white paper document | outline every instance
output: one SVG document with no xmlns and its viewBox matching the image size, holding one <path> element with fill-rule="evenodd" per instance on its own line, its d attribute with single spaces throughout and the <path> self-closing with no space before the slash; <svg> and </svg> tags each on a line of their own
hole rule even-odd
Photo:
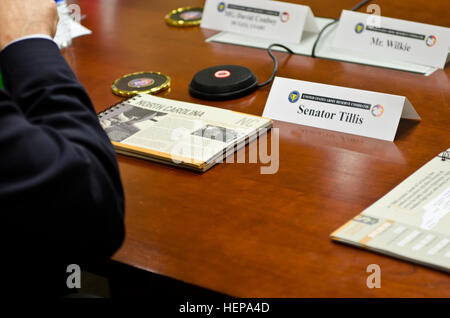
<svg viewBox="0 0 450 318">
<path fill-rule="evenodd" d="M 399 122 L 401 117 L 420 121 L 420 117 L 406 97 L 362 90 L 276 77 L 271 89 L 264 111 L 263 116 L 273 119 L 308 126 L 390 141 L 394 140 Z"/>
<path fill-rule="evenodd" d="M 72 39 L 86 35 L 92 34 L 92 31 L 72 19 L 68 19 L 68 24 L 70 31 L 71 37 Z M 56 43 L 60 46 L 61 43 L 64 42 L 64 38 L 61 35 L 59 27 L 55 36 L 53 40 Z"/>
<path fill-rule="evenodd" d="M 333 240 L 371 250 L 421 264 L 445 271 L 450 273 L 450 148 L 447 151 L 439 154 L 379 200 L 330 235 Z"/>
<path fill-rule="evenodd" d="M 92 34 L 92 31 L 87 28 L 79 23 L 75 22 L 74 20 L 70 19 L 70 26 L 71 34 L 72 38 L 74 38 L 86 35 Z"/>
</svg>

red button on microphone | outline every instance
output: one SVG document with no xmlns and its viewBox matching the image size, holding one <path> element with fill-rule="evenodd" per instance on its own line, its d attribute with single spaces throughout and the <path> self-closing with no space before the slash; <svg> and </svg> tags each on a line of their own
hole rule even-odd
<svg viewBox="0 0 450 318">
<path fill-rule="evenodd" d="M 230 76 L 231 74 L 232 73 L 227 70 L 220 70 L 218 71 L 213 75 L 217 78 L 226 78 Z"/>
</svg>

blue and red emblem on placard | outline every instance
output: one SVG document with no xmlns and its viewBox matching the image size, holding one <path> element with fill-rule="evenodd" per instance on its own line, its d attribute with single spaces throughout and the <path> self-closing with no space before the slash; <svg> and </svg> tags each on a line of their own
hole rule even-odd
<svg viewBox="0 0 450 318">
<path fill-rule="evenodd" d="M 371 110 L 371 114 L 375 117 L 378 118 L 382 116 L 384 112 L 384 107 L 382 105 L 378 104 L 374 106 L 373 106 Z"/>
<path fill-rule="evenodd" d="M 282 13 L 281 13 L 280 17 L 282 22 L 284 23 L 288 22 L 290 18 L 290 14 L 288 12 L 284 12 Z"/>
<path fill-rule="evenodd" d="M 426 38 L 426 45 L 429 47 L 431 47 L 435 45 L 437 41 L 437 40 L 436 36 L 432 35 L 431 35 Z"/>
</svg>

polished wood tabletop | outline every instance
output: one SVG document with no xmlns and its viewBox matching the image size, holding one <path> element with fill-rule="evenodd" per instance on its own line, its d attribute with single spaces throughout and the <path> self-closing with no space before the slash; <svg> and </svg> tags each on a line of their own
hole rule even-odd
<svg viewBox="0 0 450 318">
<path fill-rule="evenodd" d="M 276 52 L 281 64 L 277 76 L 406 96 L 421 116 L 423 121 L 401 120 L 394 143 L 276 121 L 273 126 L 280 129 L 279 171 L 272 175 L 262 175 L 259 170 L 265 164 L 220 164 L 203 174 L 123 156 L 118 157 L 126 198 L 126 238 L 122 248 L 113 256 L 114 260 L 134 267 L 233 296 L 246 297 L 450 297 L 450 278 L 448 274 L 386 256 L 332 242 L 329 237 L 332 232 L 380 198 L 440 152 L 450 147 L 450 67 L 437 71 L 430 76 L 355 64 Z M 189 96 L 188 85 L 194 73 L 206 67 L 223 64 L 237 64 L 247 66 L 262 80 L 268 78 L 272 70 L 272 61 L 264 50 L 205 42 L 215 32 L 197 27 L 183 29 L 166 26 L 164 18 L 167 13 L 180 6 L 203 6 L 204 1 L 80 0 L 82 14 L 87 17 L 81 22 L 93 31 L 92 35 L 74 39 L 73 45 L 63 53 L 90 95 L 98 112 L 119 101 L 111 92 L 111 83 L 122 75 L 139 71 L 157 71 L 165 73 L 172 78 L 172 89 L 158 96 L 172 99 L 209 105 L 256 115 L 262 114 L 271 87 L 266 87 L 246 97 L 231 101 L 215 102 L 203 101 Z M 381 15 L 449 27 L 450 4 L 447 0 L 432 1 L 418 0 L 380 1 Z M 351 9 L 357 0 L 289 1 L 309 5 L 317 17 L 338 18 L 342 9 Z M 368 264 L 379 264 L 381 268 L 381 289 L 369 289 L 366 285 Z"/>
</svg>

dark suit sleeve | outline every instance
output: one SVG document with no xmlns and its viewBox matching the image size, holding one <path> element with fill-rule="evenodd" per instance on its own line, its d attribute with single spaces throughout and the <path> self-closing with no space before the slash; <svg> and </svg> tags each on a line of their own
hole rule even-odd
<svg viewBox="0 0 450 318">
<path fill-rule="evenodd" d="M 124 198 L 115 153 L 109 140 L 100 125 L 88 95 L 76 78 L 53 42 L 45 39 L 29 39 L 12 44 L 0 53 L 0 67 L 2 71 L 6 92 L 0 92 L 0 203 L 2 235 L 9 243 L 1 242 L 15 249 L 22 248 L 25 254 L 35 249 L 41 253 L 76 262 L 110 257 L 121 245 L 124 235 Z"/>
</svg>

